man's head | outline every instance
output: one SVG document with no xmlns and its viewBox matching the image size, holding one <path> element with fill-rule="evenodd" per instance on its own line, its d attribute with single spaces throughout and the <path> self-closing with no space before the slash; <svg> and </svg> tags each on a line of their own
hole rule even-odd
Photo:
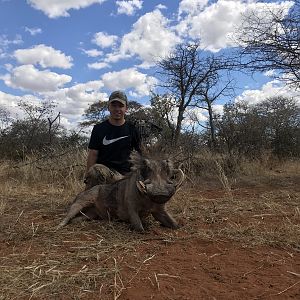
<svg viewBox="0 0 300 300">
<path fill-rule="evenodd" d="M 113 91 L 109 97 L 108 105 L 108 109 L 110 113 L 110 115 L 109 119 L 112 124 L 117 125 L 122 125 L 125 121 L 125 114 L 127 110 L 128 101 L 125 93 L 121 91 Z"/>
<path fill-rule="evenodd" d="M 118 90 L 113 92 L 112 92 L 110 96 L 109 95 L 109 99 L 108 104 L 109 104 L 116 101 L 121 103 L 127 107 L 128 105 L 128 100 L 126 94 L 123 92 Z"/>
</svg>

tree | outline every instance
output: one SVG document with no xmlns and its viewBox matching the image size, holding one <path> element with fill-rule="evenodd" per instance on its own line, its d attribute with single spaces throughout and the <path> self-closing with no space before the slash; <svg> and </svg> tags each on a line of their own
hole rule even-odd
<svg viewBox="0 0 300 300">
<path fill-rule="evenodd" d="M 176 145 L 178 141 L 186 111 L 188 107 L 199 107 L 203 108 L 203 102 L 207 105 L 205 108 L 208 112 L 210 117 L 210 124 L 213 129 L 212 123 L 213 121 L 211 104 L 221 95 L 225 92 L 229 85 L 225 85 L 224 89 L 221 88 L 219 94 L 216 87 L 220 84 L 221 72 L 231 69 L 232 63 L 221 56 L 209 55 L 203 51 L 201 52 L 198 44 L 179 44 L 174 51 L 157 63 L 159 69 L 158 73 L 162 78 L 162 82 L 160 86 L 167 89 L 174 100 L 174 107 L 177 111 L 177 117 L 175 125 L 173 144 Z"/>
<path fill-rule="evenodd" d="M 267 99 L 261 103 L 256 105 L 256 112 L 260 117 L 265 119 L 265 123 L 267 128 L 269 143 L 274 154 L 280 157 L 299 155 L 300 151 L 300 108 L 295 99 L 280 96 L 278 97 L 272 97 Z"/>
<path fill-rule="evenodd" d="M 229 77 L 226 77 L 226 81 L 222 80 L 220 72 L 216 71 L 213 75 L 208 77 L 199 93 L 200 98 L 201 102 L 195 104 L 196 107 L 204 109 L 208 112 L 208 127 L 205 128 L 209 130 L 210 136 L 210 149 L 216 149 L 217 145 L 216 138 L 215 119 L 216 117 L 213 108 L 214 103 L 222 96 L 229 96 L 233 94 L 234 90 L 232 84 L 233 81 Z M 223 82 L 223 84 L 220 83 Z"/>
<path fill-rule="evenodd" d="M 287 8 L 283 8 L 266 12 L 268 13 L 254 12 L 244 16 L 242 24 L 238 31 L 236 42 L 240 45 L 242 59 L 241 67 L 247 68 L 253 71 L 275 71 L 272 77 L 283 80 L 299 89 L 300 85 L 300 0 L 294 0 L 294 4 L 287 12 Z M 287 4 L 291 5 L 291 1 Z"/>
<path fill-rule="evenodd" d="M 84 127 L 88 127 L 96 124 L 102 121 L 106 118 L 107 112 L 107 102 L 105 101 L 99 101 L 92 103 L 84 112 L 83 117 L 87 120 L 80 123 L 80 126 Z"/>
<path fill-rule="evenodd" d="M 153 93 L 149 103 L 151 104 L 150 111 L 150 119 L 162 129 L 161 137 L 164 142 L 166 141 L 171 142 L 174 140 L 175 128 L 176 123 L 174 119 L 174 106 L 175 102 L 174 98 L 170 95 L 166 94 L 161 95 Z"/>
<path fill-rule="evenodd" d="M 228 103 L 224 105 L 224 111 L 222 116 L 217 123 L 217 137 L 221 148 L 226 149 L 230 156 L 235 156 L 239 157 L 240 155 L 253 156 L 259 156 L 264 150 L 268 148 L 267 144 L 266 129 L 265 131 L 266 126 L 261 118 L 256 113 L 254 110 L 254 106 L 252 106 L 247 103 L 238 102 L 236 103 Z"/>
<path fill-rule="evenodd" d="M 53 116 L 53 110 L 55 106 L 52 102 L 42 102 L 38 104 L 34 104 L 29 102 L 22 101 L 17 104 L 25 114 L 23 119 L 10 120 L 10 122 L 1 133 L 0 138 L 0 152 L 3 157 L 18 158 L 22 158 L 28 154 L 37 151 L 48 149 L 62 142 L 64 138 L 61 136 L 68 136 L 61 130 L 63 129 L 59 122 L 60 116 L 59 112 L 57 116 Z"/>
<path fill-rule="evenodd" d="M 224 114 L 217 124 L 217 135 L 220 144 L 224 145 L 230 154 L 240 154 L 255 157 L 262 155 L 267 150 L 279 157 L 298 156 L 300 152 L 300 109 L 295 99 L 283 97 L 271 97 L 255 105 L 250 105 L 246 103 L 229 103 L 224 106 Z"/>
<path fill-rule="evenodd" d="M 0 107 L 0 134 L 3 134 L 10 123 L 11 125 L 12 119 L 9 112 L 6 108 L 2 107 Z"/>
<path fill-rule="evenodd" d="M 24 146 L 26 149 L 30 149 L 34 147 L 33 145 L 37 143 L 37 136 L 46 129 L 43 128 L 46 127 L 47 135 L 41 140 L 44 144 L 46 140 L 51 145 L 53 136 L 58 133 L 60 124 L 59 123 L 60 117 L 59 119 L 60 113 L 55 118 L 51 120 L 52 113 L 55 106 L 53 102 L 49 101 L 45 101 L 40 103 L 36 105 L 29 102 L 21 101 L 17 104 L 25 113 L 26 116 L 23 123 L 25 127 L 24 130 L 28 130 L 24 138 Z M 54 124 L 57 120 L 58 122 L 57 126 Z M 19 121 L 15 123 L 21 123 L 23 122 Z"/>
</svg>

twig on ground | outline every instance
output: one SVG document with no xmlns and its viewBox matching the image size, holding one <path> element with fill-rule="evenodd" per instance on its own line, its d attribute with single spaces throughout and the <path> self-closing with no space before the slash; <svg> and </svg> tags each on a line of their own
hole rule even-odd
<svg viewBox="0 0 300 300">
<path fill-rule="evenodd" d="M 280 295 L 284 293 L 289 290 L 295 286 L 300 283 L 300 280 L 298 281 L 292 285 L 288 287 L 280 292 L 276 293 L 278 294 L 272 294 L 275 295 Z"/>
<path fill-rule="evenodd" d="M 298 273 L 293 272 L 289 271 L 287 271 L 287 273 L 294 275 L 298 277 L 300 277 L 300 274 Z"/>
<path fill-rule="evenodd" d="M 160 287 L 157 275 L 158 274 L 154 273 L 155 280 L 157 285 L 157 289 L 160 290 Z"/>
</svg>

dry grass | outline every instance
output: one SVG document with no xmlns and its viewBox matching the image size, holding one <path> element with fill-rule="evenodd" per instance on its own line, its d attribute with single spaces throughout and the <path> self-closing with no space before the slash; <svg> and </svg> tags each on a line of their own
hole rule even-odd
<svg viewBox="0 0 300 300">
<path fill-rule="evenodd" d="M 153 258 L 155 254 L 146 254 L 140 251 L 143 245 L 158 239 L 168 243 L 175 242 L 179 239 L 192 239 L 197 236 L 206 241 L 218 240 L 230 240 L 238 242 L 244 247 L 252 247 L 256 245 L 266 245 L 300 252 L 300 200 L 298 162 L 278 164 L 271 170 L 264 168 L 264 173 L 254 173 L 255 168 L 261 168 L 252 164 L 251 175 L 244 173 L 243 178 L 240 182 L 226 173 L 220 160 L 213 160 L 210 166 L 208 160 L 202 162 L 202 166 L 209 165 L 208 171 L 197 178 L 193 178 L 193 184 L 189 182 L 177 193 L 169 208 L 172 214 L 185 225 L 178 231 L 164 231 L 159 235 L 154 233 L 159 224 L 149 220 L 149 231 L 145 236 L 130 231 L 127 224 L 112 222 L 95 221 L 69 225 L 57 233 L 55 229 L 65 213 L 65 207 L 75 194 L 83 188 L 82 179 L 82 170 L 85 163 L 85 154 L 77 152 L 37 161 L 33 157 L 19 164 L 17 168 L 12 168 L 13 163 L 7 162 L 0 163 L 0 235 L 1 239 L 0 264 L 0 299 L 60 299 L 58 295 L 65 294 L 64 299 L 118 299 L 145 265 Z M 272 178 L 271 185 L 248 186 L 244 183 L 263 182 L 269 183 Z M 159 276 L 169 274 L 155 274 L 159 289 Z M 206 183 L 209 177 L 210 184 Z"/>
</svg>

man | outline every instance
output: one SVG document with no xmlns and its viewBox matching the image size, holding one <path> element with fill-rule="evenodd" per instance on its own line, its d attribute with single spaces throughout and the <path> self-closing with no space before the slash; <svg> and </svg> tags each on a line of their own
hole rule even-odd
<svg viewBox="0 0 300 300">
<path fill-rule="evenodd" d="M 86 189 L 103 182 L 110 182 L 109 177 L 111 177 L 112 181 L 120 178 L 125 174 L 130 171 L 130 166 L 129 157 L 132 150 L 135 150 L 141 152 L 139 133 L 133 124 L 126 122 L 125 117 L 128 107 L 128 102 L 126 94 L 121 91 L 115 91 L 110 94 L 108 105 L 108 109 L 110 114 L 108 120 L 94 126 L 91 136 L 88 148 L 89 148 L 85 181 L 87 185 Z M 93 180 L 89 178 L 100 174 L 101 179 L 97 179 L 98 182 L 92 182 Z"/>
</svg>

